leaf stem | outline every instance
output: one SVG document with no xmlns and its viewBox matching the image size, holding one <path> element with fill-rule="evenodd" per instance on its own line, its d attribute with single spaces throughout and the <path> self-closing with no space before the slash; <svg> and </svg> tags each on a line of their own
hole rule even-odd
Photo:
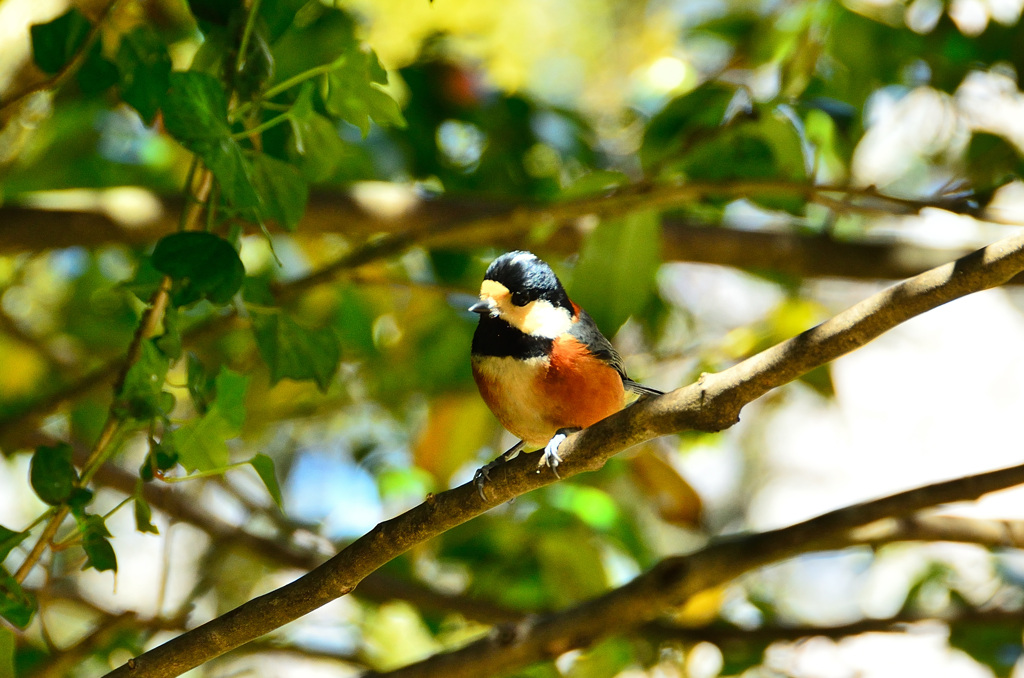
<svg viewBox="0 0 1024 678">
<path fill-rule="evenodd" d="M 254 30 L 255 20 L 260 8 L 261 0 L 252 0 L 246 19 L 246 22 L 240 42 L 235 68 L 235 72 L 239 74 L 244 70 L 246 63 L 246 54 L 253 30 Z"/>
<path fill-rule="evenodd" d="M 114 413 L 117 395 L 121 390 L 129 370 L 141 355 L 142 341 L 154 335 L 170 302 L 171 278 L 164 276 L 158 288 L 154 293 L 146 310 L 143 314 L 115 382 L 114 390 L 115 398 L 111 403 L 106 422 L 83 467 L 80 486 L 86 486 L 115 448 L 111 444 L 124 421 Z M 16 582 L 22 583 L 54 538 L 58 529 L 70 510 L 66 504 L 56 509 L 33 548 L 14 575 Z M 212 173 L 204 168 L 196 195 L 197 201 L 207 201 L 212 185 Z M 201 206 L 189 203 L 185 208 L 186 214 L 183 224 L 185 231 L 194 228 L 201 212 Z"/>
<path fill-rule="evenodd" d="M 247 465 L 251 462 L 247 461 L 237 462 L 221 467 L 204 471 L 200 471 L 184 476 L 165 476 L 161 479 L 167 483 L 178 483 L 206 477 L 218 476 L 222 475 L 227 471 Z"/>
<path fill-rule="evenodd" d="M 317 66 L 297 74 L 281 82 L 265 91 L 261 97 L 261 101 L 272 99 L 283 92 L 309 79 L 325 74 L 329 73 L 342 65 L 347 57 L 342 56 L 330 63 Z M 238 107 L 234 112 L 235 119 L 245 114 L 254 104 L 253 102 L 247 102 Z"/>
<path fill-rule="evenodd" d="M 74 544 L 84 532 L 87 527 L 83 524 L 79 524 L 73 531 L 61 539 L 54 542 L 53 545 L 54 550 L 62 550 Z M 104 522 L 127 504 L 135 499 L 133 495 L 129 495 L 101 517 Z"/>
<path fill-rule="evenodd" d="M 231 139 L 242 139 L 258 135 L 275 126 L 289 120 L 292 116 L 290 112 L 285 112 L 259 125 L 231 135 Z"/>
</svg>

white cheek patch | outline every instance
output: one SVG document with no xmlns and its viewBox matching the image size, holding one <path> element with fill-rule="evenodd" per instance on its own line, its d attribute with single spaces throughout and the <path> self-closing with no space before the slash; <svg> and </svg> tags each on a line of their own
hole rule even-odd
<svg viewBox="0 0 1024 678">
<path fill-rule="evenodd" d="M 534 300 L 521 309 L 522 313 L 518 326 L 523 332 L 529 335 L 554 339 L 569 331 L 572 325 L 572 316 L 567 309 L 554 306 L 546 300 Z"/>
</svg>

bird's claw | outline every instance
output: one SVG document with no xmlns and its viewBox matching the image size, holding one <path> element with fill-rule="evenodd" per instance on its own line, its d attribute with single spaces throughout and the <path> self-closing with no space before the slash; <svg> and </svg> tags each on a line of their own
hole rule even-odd
<svg viewBox="0 0 1024 678">
<path fill-rule="evenodd" d="M 480 468 L 475 472 L 473 482 L 476 487 L 481 500 L 486 502 L 487 498 L 484 489 L 486 482 L 490 480 L 490 471 L 509 460 L 515 458 L 519 453 L 525 444 L 521 439 L 519 442 L 490 462 Z"/>
<path fill-rule="evenodd" d="M 473 482 L 482 501 L 488 501 L 484 489 L 486 482 L 490 480 L 490 471 L 503 461 L 500 457 L 481 467 L 475 472 Z"/>
<path fill-rule="evenodd" d="M 546 466 L 551 469 L 555 476 L 561 480 L 561 477 L 557 470 L 558 465 L 562 462 L 562 458 L 558 453 L 558 449 L 562 442 L 568 437 L 564 432 L 557 432 L 549 441 L 544 449 L 543 454 L 538 466 Z"/>
</svg>

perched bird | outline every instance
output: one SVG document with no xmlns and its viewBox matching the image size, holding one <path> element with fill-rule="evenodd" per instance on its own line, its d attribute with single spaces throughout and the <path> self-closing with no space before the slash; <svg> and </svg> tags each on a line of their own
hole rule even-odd
<svg viewBox="0 0 1024 678">
<path fill-rule="evenodd" d="M 522 448 L 545 448 L 541 464 L 547 464 L 557 476 L 558 447 L 568 434 L 589 426 L 624 408 L 632 398 L 663 394 L 628 379 L 622 359 L 585 310 L 572 302 L 550 266 L 530 252 L 513 251 L 496 258 L 486 270 L 478 301 L 468 309 L 481 315 L 472 342 L 472 371 L 482 397 L 504 427 L 522 440 L 476 473 L 475 481 L 482 498 L 483 486 L 493 468 L 517 455 Z"/>
</svg>

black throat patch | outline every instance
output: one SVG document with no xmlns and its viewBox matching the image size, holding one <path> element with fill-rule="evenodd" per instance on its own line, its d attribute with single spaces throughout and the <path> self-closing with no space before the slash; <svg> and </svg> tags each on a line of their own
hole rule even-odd
<svg viewBox="0 0 1024 678">
<path fill-rule="evenodd" d="M 553 343 L 553 339 L 529 335 L 517 329 L 504 320 L 486 314 L 481 316 L 472 341 L 472 355 L 479 356 L 511 357 L 523 359 L 549 356 Z"/>
</svg>

